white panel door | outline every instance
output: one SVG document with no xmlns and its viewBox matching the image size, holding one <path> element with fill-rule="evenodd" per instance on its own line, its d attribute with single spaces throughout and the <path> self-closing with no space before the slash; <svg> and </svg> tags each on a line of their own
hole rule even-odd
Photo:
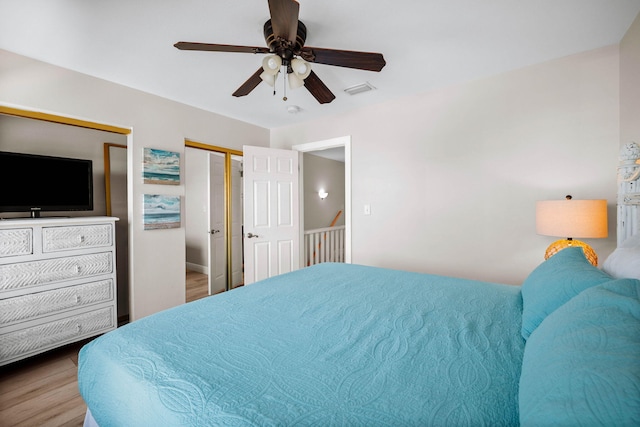
<svg viewBox="0 0 640 427">
<path fill-rule="evenodd" d="M 209 181 L 208 196 L 209 194 L 209 221 L 208 225 L 209 241 L 209 272 L 208 277 L 209 295 L 225 291 L 227 286 L 227 253 L 225 239 L 225 204 L 224 197 L 225 187 L 224 183 L 225 167 L 225 157 L 214 153 L 208 153 Z"/>
<path fill-rule="evenodd" d="M 298 152 L 293 151 L 250 146 L 243 146 L 244 170 L 244 229 L 245 285 L 259 280 L 292 271 L 299 267 L 299 210 L 298 177 Z"/>
</svg>

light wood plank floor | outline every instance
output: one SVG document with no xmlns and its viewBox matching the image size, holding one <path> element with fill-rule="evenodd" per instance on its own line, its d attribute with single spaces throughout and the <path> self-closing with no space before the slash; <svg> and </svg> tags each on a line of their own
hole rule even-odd
<svg viewBox="0 0 640 427">
<path fill-rule="evenodd" d="M 86 410 L 86 406 L 78 391 L 77 376 L 78 352 L 89 340 L 76 343 L 15 363 L 0 367 L 0 427 L 71 427 L 82 426 Z M 188 302 L 207 296 L 207 275 L 187 271 L 187 283 L 186 298 Z"/>
<path fill-rule="evenodd" d="M 193 301 L 208 296 L 208 277 L 206 274 L 198 273 L 187 269 L 186 276 L 186 302 Z"/>
</svg>

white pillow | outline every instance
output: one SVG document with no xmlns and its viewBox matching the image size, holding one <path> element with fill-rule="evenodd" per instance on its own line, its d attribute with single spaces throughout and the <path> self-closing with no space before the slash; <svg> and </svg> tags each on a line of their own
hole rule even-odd
<svg viewBox="0 0 640 427">
<path fill-rule="evenodd" d="M 630 237 L 623 241 L 623 242 L 620 246 L 620 248 L 634 248 L 632 247 L 640 248 L 640 234 L 636 234 L 636 235 Z"/>
<path fill-rule="evenodd" d="M 631 278 L 640 279 L 640 233 L 627 239 L 607 258 L 603 264 L 603 270 L 608 274 L 617 279 L 626 278 Z"/>
</svg>

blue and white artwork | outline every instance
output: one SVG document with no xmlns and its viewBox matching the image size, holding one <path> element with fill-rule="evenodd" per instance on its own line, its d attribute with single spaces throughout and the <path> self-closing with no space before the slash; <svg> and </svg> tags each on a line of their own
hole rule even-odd
<svg viewBox="0 0 640 427">
<path fill-rule="evenodd" d="M 180 185 L 180 153 L 148 148 L 144 148 L 143 175 L 144 184 L 153 184 L 176 185 Z"/>
<path fill-rule="evenodd" d="M 181 217 L 180 196 L 154 195 L 144 194 L 144 207 L 143 212 L 144 230 L 160 229 L 179 228 L 181 224 Z"/>
</svg>

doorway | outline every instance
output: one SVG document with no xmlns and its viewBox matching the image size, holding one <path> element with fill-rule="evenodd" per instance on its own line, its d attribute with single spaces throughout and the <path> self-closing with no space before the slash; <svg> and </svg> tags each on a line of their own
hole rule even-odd
<svg viewBox="0 0 640 427">
<path fill-rule="evenodd" d="M 210 193 L 208 189 L 200 191 L 200 195 L 189 195 L 193 186 L 190 182 L 208 183 L 207 188 L 214 188 L 209 172 L 202 178 L 190 178 L 189 173 L 193 170 L 212 170 L 206 159 L 199 166 L 188 159 L 189 153 L 215 153 L 219 156 L 224 155 L 225 161 L 225 195 L 223 205 L 219 202 L 213 206 L 224 206 L 225 216 L 225 225 L 224 230 L 227 260 L 225 268 L 227 285 L 223 287 L 209 286 L 211 290 L 203 295 L 220 292 L 244 285 L 245 279 L 244 271 L 245 261 L 242 257 L 244 242 L 244 226 L 241 219 L 243 210 L 242 170 L 243 152 L 204 144 L 186 140 L 185 146 L 186 172 L 185 206 L 187 253 L 187 270 L 198 272 L 209 280 L 209 265 L 214 265 L 209 260 L 209 243 L 211 234 L 219 234 L 215 230 L 222 232 L 222 228 L 210 227 L 208 218 L 209 202 Z M 345 233 L 344 262 L 351 263 L 351 141 L 350 136 L 293 146 L 292 150 L 302 153 L 324 154 L 333 149 L 338 149 L 342 154 L 344 162 L 344 218 Z M 205 217 L 199 222 L 208 226 L 191 227 L 194 221 L 189 220 L 192 213 Z M 299 194 L 301 217 L 304 210 L 304 201 L 303 186 L 299 185 Z M 300 241 L 304 241 L 304 226 L 298 228 Z M 301 262 L 299 268 L 303 267 L 304 254 L 302 252 L 298 258 Z M 237 220 L 232 220 L 234 212 L 240 215 Z M 234 164 L 240 169 L 235 173 Z M 201 244 L 194 244 L 199 239 Z M 301 252 L 305 249 L 300 245 Z M 193 259 L 200 259 L 196 263 Z M 208 154 L 203 156 L 208 159 Z"/>
<path fill-rule="evenodd" d="M 294 145 L 292 149 L 300 152 L 330 157 L 329 154 L 340 154 L 339 161 L 344 161 L 344 224 L 345 228 L 344 243 L 344 262 L 348 263 L 352 263 L 351 248 L 351 147 L 351 136 L 345 136 L 331 139 L 302 144 Z M 304 194 L 304 183 L 300 187 L 301 210 L 304 211 L 305 201 L 305 197 L 318 197 L 318 195 L 312 194 Z M 304 242 L 304 230 L 306 226 L 303 221 L 300 233 L 301 242 Z M 304 260 L 304 249 L 301 244 L 301 260 Z M 325 189 L 329 194 L 330 198 L 331 189 Z M 301 218 L 305 217 L 304 212 L 301 212 Z M 304 163 L 302 169 L 304 177 Z"/>
<path fill-rule="evenodd" d="M 188 301 L 230 290 L 243 285 L 242 232 L 242 152 L 186 140 L 185 145 L 185 209 L 186 271 L 186 300 Z"/>
<path fill-rule="evenodd" d="M 244 159 L 247 166 L 245 178 L 246 204 L 244 213 L 245 241 L 245 280 L 247 284 L 306 266 L 305 247 L 305 227 L 300 219 L 304 217 L 305 204 L 304 183 L 304 164 L 300 174 L 298 164 L 301 157 L 299 153 L 314 152 L 340 147 L 343 153 L 345 161 L 341 173 L 345 176 L 342 182 L 344 198 L 344 244 L 337 245 L 343 256 L 340 262 L 351 262 L 351 159 L 350 136 L 294 146 L 290 150 L 261 147 L 244 146 Z M 331 240 L 322 247 L 336 249 Z"/>
</svg>

